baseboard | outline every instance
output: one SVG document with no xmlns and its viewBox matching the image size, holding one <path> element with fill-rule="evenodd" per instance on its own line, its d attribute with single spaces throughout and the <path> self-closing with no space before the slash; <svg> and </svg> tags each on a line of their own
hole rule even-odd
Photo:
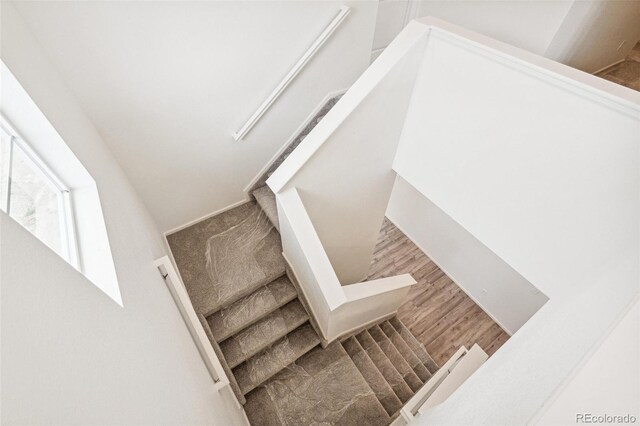
<svg viewBox="0 0 640 426">
<path fill-rule="evenodd" d="M 245 193 L 245 198 L 213 212 L 188 222 L 184 224 L 164 232 L 163 234 L 165 237 L 174 233 L 178 232 L 191 226 L 202 221 L 230 210 L 248 202 L 252 199 Z"/>
<path fill-rule="evenodd" d="M 330 99 L 345 93 L 348 89 L 347 88 L 329 93 L 314 109 L 305 119 L 300 125 L 267 163 L 247 185 L 243 191 L 249 199 L 252 196 L 248 193 L 253 187 L 283 153 L 305 128 L 317 115 Z"/>
<path fill-rule="evenodd" d="M 592 74 L 595 75 L 599 74 L 625 61 L 625 59 L 623 58 L 611 64 L 599 69 L 599 70 L 593 72 Z"/>
<path fill-rule="evenodd" d="M 390 217 L 386 216 L 389 221 L 395 226 L 414 244 L 435 264 L 460 288 L 463 292 L 491 318 L 494 322 L 500 326 L 502 330 L 510 336 L 514 335 L 508 328 L 504 326 L 501 322 L 485 309 L 483 305 L 463 287 L 459 285 L 454 276 L 450 273 L 430 256 L 429 257 L 428 251 L 412 238 L 403 228 L 393 221 Z"/>
</svg>

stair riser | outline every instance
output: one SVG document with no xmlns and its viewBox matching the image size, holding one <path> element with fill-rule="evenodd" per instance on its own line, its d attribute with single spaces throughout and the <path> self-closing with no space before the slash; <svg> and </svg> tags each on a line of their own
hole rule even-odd
<svg viewBox="0 0 640 426">
<path fill-rule="evenodd" d="M 252 357 L 258 355 L 263 351 L 268 348 L 276 341 L 284 337 L 289 333 L 294 330 L 308 321 L 308 318 L 305 318 L 293 324 L 283 333 L 280 333 L 272 335 L 272 340 L 268 343 L 257 348 L 250 353 L 245 355 L 243 359 L 229 363 L 229 364 L 232 369 L 238 366 Z"/>
<path fill-rule="evenodd" d="M 228 307 L 239 300 L 249 295 L 254 292 L 258 289 L 279 278 L 285 275 L 285 271 L 284 268 L 276 273 L 266 277 L 240 292 L 239 292 L 232 297 L 225 301 L 225 303 L 216 306 L 208 311 L 203 317 L 207 317 L 222 309 Z"/>
</svg>

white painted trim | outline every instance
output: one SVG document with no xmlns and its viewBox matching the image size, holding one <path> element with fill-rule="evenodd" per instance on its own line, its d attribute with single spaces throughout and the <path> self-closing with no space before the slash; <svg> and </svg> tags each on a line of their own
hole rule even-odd
<svg viewBox="0 0 640 426">
<path fill-rule="evenodd" d="M 395 312 L 384 314 L 365 323 L 361 325 L 352 328 L 339 334 L 330 341 L 328 343 L 341 339 L 343 337 L 353 333 L 359 330 L 367 329 L 376 324 L 383 322 L 383 321 L 392 317 L 398 312 L 396 310 Z"/>
<path fill-rule="evenodd" d="M 356 82 L 350 87 L 341 100 L 327 115 L 325 119 L 315 127 L 305 140 L 305 144 L 301 144 L 268 179 L 267 183 L 274 193 L 280 192 L 284 187 L 311 158 L 342 124 L 360 105 L 378 85 L 413 48 L 428 35 L 429 28 L 413 20 L 396 38 L 385 50 L 381 56 L 369 66 Z"/>
<path fill-rule="evenodd" d="M 289 156 L 278 170 L 268 179 L 267 183 L 274 193 L 280 192 L 285 186 L 306 164 L 344 121 L 348 120 L 351 115 L 382 80 L 407 53 L 425 37 L 438 39 L 519 71 L 545 82 L 627 115 L 637 120 L 640 112 L 640 98 L 636 91 L 501 42 L 432 17 L 428 17 L 411 21 L 407 26 L 351 87 L 341 100 L 340 104 L 333 108 L 324 120 L 307 137 L 308 142 Z"/>
<path fill-rule="evenodd" d="M 409 22 L 417 17 L 418 9 L 420 1 L 416 0 L 407 0 L 407 7 L 405 11 L 404 23 L 403 28 L 407 26 Z"/>
<path fill-rule="evenodd" d="M 373 50 L 372 51 L 370 57 L 370 63 L 373 63 L 383 52 L 386 48 L 386 46 L 384 47 Z"/>
<path fill-rule="evenodd" d="M 314 309 L 313 304 L 309 301 L 311 300 L 309 296 L 305 291 L 303 286 L 301 285 L 300 276 L 297 272 L 295 267 L 283 251 L 282 254 L 294 277 L 298 284 L 296 287 L 299 288 L 307 302 L 306 304 L 311 311 L 310 313 L 316 321 L 322 335 L 322 339 L 327 342 L 329 341 L 326 335 L 326 331 L 322 327 L 317 319 L 319 318 L 317 313 Z"/>
<path fill-rule="evenodd" d="M 486 310 L 482 304 L 473 296 L 468 292 L 463 287 L 459 285 L 454 275 L 449 273 L 446 269 L 439 264 L 429 255 L 428 251 L 409 235 L 402 227 L 395 223 L 392 219 L 387 216 L 387 219 L 391 222 L 414 244 L 424 253 L 429 257 L 429 259 L 441 269 L 448 277 L 452 279 L 456 284 L 476 305 L 480 306 L 483 311 L 496 323 L 500 326 L 502 330 L 510 336 L 514 335 L 509 329 L 502 324 L 499 320 Z"/>
<path fill-rule="evenodd" d="M 430 36 L 450 43 L 474 53 L 479 54 L 489 59 L 503 64 L 548 83 L 563 88 L 576 94 L 636 118 L 640 107 L 638 92 L 634 90 L 608 81 L 576 69 L 477 33 L 433 17 L 427 17 L 413 21 L 430 27 Z"/>
<path fill-rule="evenodd" d="M 308 49 L 276 87 L 273 91 L 263 102 L 243 126 L 236 132 L 232 136 L 236 141 L 240 140 L 251 130 L 264 114 L 302 70 L 311 59 L 315 55 L 341 24 L 352 9 L 344 4 L 333 19 Z"/>
<path fill-rule="evenodd" d="M 489 357 L 477 343 L 468 350 L 466 354 L 453 365 L 446 377 L 442 380 L 435 389 L 420 406 L 418 409 L 419 414 L 425 413 L 429 409 L 445 402 L 451 396 L 487 361 Z"/>
<path fill-rule="evenodd" d="M 409 274 L 404 274 L 372 280 L 360 282 L 343 286 L 342 287 L 347 300 L 347 303 L 355 300 L 364 299 L 380 294 L 403 288 L 409 287 L 417 283 L 415 279 Z"/>
<path fill-rule="evenodd" d="M 402 418 L 408 423 L 412 421 L 414 417 L 413 411 L 419 408 L 428 399 L 428 395 L 433 391 L 434 387 L 439 385 L 446 377 L 450 372 L 449 370 L 465 355 L 469 352 L 468 351 L 465 346 L 461 346 L 438 371 L 435 372 L 432 376 L 404 405 L 400 413 Z"/>
<path fill-rule="evenodd" d="M 199 320 L 184 286 L 168 256 L 164 255 L 153 263 L 158 269 L 162 275 L 167 286 L 175 302 L 201 356 L 215 384 L 222 382 L 229 385 L 229 381 L 220 362 L 217 357 Z"/>
<path fill-rule="evenodd" d="M 592 73 L 594 75 L 598 74 L 604 71 L 621 63 L 625 61 L 625 58 L 623 58 L 612 63 L 597 70 Z"/>
<path fill-rule="evenodd" d="M 293 142 L 302 132 L 306 127 L 318 114 L 327 103 L 330 100 L 337 96 L 342 95 L 349 89 L 345 88 L 330 93 L 326 96 L 323 99 L 305 119 L 297 129 L 292 134 L 288 139 L 278 150 L 267 163 L 249 183 L 243 190 L 247 195 L 248 198 L 250 196 L 249 192 L 257 182 L 269 169 L 275 162 Z"/>
<path fill-rule="evenodd" d="M 172 234 L 187 228 L 202 221 L 230 210 L 248 202 L 251 201 L 250 197 L 245 193 L 245 198 L 213 212 L 188 222 L 187 223 L 174 228 L 164 232 L 165 237 Z"/>
</svg>

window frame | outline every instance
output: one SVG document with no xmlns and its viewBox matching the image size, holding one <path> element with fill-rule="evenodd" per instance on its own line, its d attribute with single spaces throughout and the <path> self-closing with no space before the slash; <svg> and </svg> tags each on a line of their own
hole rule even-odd
<svg viewBox="0 0 640 426">
<path fill-rule="evenodd" d="M 72 192 L 58 177 L 50 166 L 44 162 L 4 116 L 0 113 L 0 128 L 9 138 L 9 145 L 6 177 L 6 197 L 1 201 L 0 208 L 11 218 L 11 194 L 13 162 L 17 149 L 29 163 L 34 172 L 38 174 L 47 185 L 56 192 L 58 204 L 61 245 L 61 257 L 77 269 L 78 265 L 78 248 L 73 211 Z"/>
</svg>

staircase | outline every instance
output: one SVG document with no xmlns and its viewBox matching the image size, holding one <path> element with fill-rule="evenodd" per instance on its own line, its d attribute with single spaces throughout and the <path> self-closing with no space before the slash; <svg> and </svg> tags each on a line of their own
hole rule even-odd
<svg viewBox="0 0 640 426">
<path fill-rule="evenodd" d="M 236 231 L 245 227 L 238 236 L 220 234 L 222 239 L 209 246 L 207 254 L 214 278 L 214 288 L 211 296 L 200 297 L 207 302 L 198 304 L 200 321 L 229 378 L 233 390 L 245 409 L 251 422 L 257 425 L 278 425 L 323 423 L 330 424 L 373 424 L 388 425 L 411 396 L 428 380 L 438 367 L 423 347 L 400 321 L 395 317 L 323 347 L 318 333 L 296 288 L 285 272 L 285 263 L 279 238 L 274 237 L 278 224 L 275 196 L 266 185 L 252 192 L 258 204 L 243 222 L 229 229 Z M 245 259 L 247 264 L 224 268 L 217 264 L 219 258 L 226 262 Z M 251 247 L 251 256 L 246 256 L 245 251 L 233 249 L 232 244 Z"/>
</svg>

